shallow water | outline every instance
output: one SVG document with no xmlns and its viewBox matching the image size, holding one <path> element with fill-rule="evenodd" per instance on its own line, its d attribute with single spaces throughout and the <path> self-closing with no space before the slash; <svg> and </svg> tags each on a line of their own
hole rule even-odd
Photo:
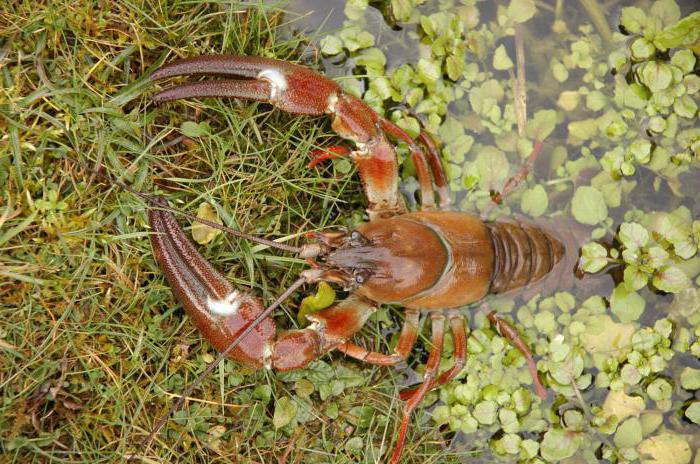
<svg viewBox="0 0 700 464">
<path fill-rule="evenodd" d="M 700 217 L 700 183 L 697 170 L 691 168 L 690 172 L 681 174 L 674 185 L 656 180 L 657 175 L 648 169 L 638 169 L 634 175 L 624 179 L 638 183 L 631 193 L 624 195 L 622 206 L 609 209 L 613 232 L 625 219 L 625 214 L 634 209 L 645 211 L 670 211 L 681 206 L 688 208 L 695 219 Z M 538 2 L 540 8 L 536 17 L 526 24 L 524 39 L 529 100 L 528 109 L 529 117 L 540 108 L 556 108 L 556 97 L 561 91 L 575 89 L 576 78 L 561 84 L 546 77 L 550 55 L 565 48 L 568 44 L 542 43 L 549 40 L 555 7 L 544 8 L 546 2 Z M 416 64 L 420 57 L 419 42 L 415 24 L 390 26 L 377 8 L 371 8 L 363 17 L 364 28 L 373 33 L 376 38 L 376 45 L 387 57 L 386 69 L 393 69 L 404 63 Z M 320 38 L 344 27 L 343 1 L 297 0 L 289 5 L 292 30 L 302 30 L 313 38 L 307 52 L 314 53 Z M 542 154 L 535 167 L 535 180 L 544 185 L 556 184 L 551 165 L 555 163 L 555 146 L 565 146 L 569 151 L 569 158 L 576 158 L 576 152 L 580 147 L 566 145 L 567 133 L 565 124 L 559 124 L 556 130 L 547 140 Z M 579 304 L 592 294 L 609 297 L 615 284 L 621 280 L 621 269 L 612 269 L 608 273 L 589 277 L 571 291 Z M 646 309 L 638 322 L 643 326 L 653 327 L 655 322 L 667 315 L 666 309 L 673 300 L 673 295 L 653 291 L 646 287 L 639 292 L 646 302 Z M 355 68 L 353 59 L 342 53 L 336 56 L 322 58 L 326 74 L 333 77 L 350 76 Z M 590 23 L 590 18 L 579 2 L 567 2 L 563 16 L 572 34 L 576 36 L 579 25 Z M 648 10 L 649 2 L 623 2 L 609 1 L 602 4 L 610 31 L 616 31 L 622 7 L 636 5 Z M 699 360 L 688 353 L 677 353 L 661 375 L 677 382 L 677 376 L 683 366 L 700 367 Z M 551 196 L 548 212 L 553 212 L 562 219 L 561 210 L 568 211 L 571 190 Z M 609 390 L 592 386 L 581 392 L 586 403 L 593 406 L 602 404 Z M 475 441 L 492 438 L 481 429 L 474 435 L 462 435 L 452 444 L 458 449 L 472 449 Z M 481 14 L 480 25 L 496 20 L 496 3 L 477 3 Z M 473 111 L 468 106 L 456 101 L 450 103 L 448 115 L 462 121 Z M 687 434 L 689 429 L 671 413 L 664 416 L 664 424 L 671 430 Z M 697 1 L 678 1 L 683 16 L 697 10 Z M 475 145 L 493 143 L 487 130 L 480 134 L 474 133 Z M 647 120 L 627 121 L 630 126 L 635 123 L 640 138 L 645 138 Z M 435 2 L 427 2 L 419 8 L 422 14 L 429 14 L 439 10 Z M 672 400 L 682 402 L 692 395 L 676 387 Z M 591 153 L 599 159 L 608 148 L 591 146 Z M 579 185 L 587 185 L 594 172 L 588 174 L 583 172 Z M 609 74 L 603 78 L 605 85 L 613 87 L 615 76 Z M 464 191 L 455 191 L 458 204 L 469 195 Z M 511 41 L 506 41 L 506 48 L 510 56 L 516 55 Z M 601 240 L 610 242 L 612 235 L 608 234 Z M 476 155 L 473 150 L 467 156 L 467 160 Z M 411 179 L 405 179 L 410 192 Z M 609 45 L 609 50 L 620 45 Z"/>
</svg>

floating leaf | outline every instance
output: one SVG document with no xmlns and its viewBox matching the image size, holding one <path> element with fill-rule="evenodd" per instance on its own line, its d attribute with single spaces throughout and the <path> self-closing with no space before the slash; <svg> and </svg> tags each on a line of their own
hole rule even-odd
<svg viewBox="0 0 700 464">
<path fill-rule="evenodd" d="M 576 189 L 572 201 L 572 213 L 577 221 L 583 224 L 590 225 L 595 225 L 606 219 L 608 215 L 608 210 L 603 196 L 601 192 L 595 188 L 590 186 L 581 186 Z"/>
<path fill-rule="evenodd" d="M 631 52 L 633 57 L 637 60 L 644 60 L 649 58 L 653 56 L 656 50 L 653 44 L 643 37 L 639 37 L 633 41 L 630 47 Z"/>
<path fill-rule="evenodd" d="M 391 0 L 391 6 L 394 17 L 399 21 L 405 22 L 409 21 L 414 10 L 416 5 L 416 0 Z"/>
<path fill-rule="evenodd" d="M 502 44 L 497 47 L 493 56 L 493 67 L 497 70 L 507 70 L 513 68 L 514 64 L 510 57 L 509 57 L 504 45 Z"/>
<path fill-rule="evenodd" d="M 700 369 L 696 369 L 689 367 L 685 367 L 681 373 L 680 378 L 680 382 L 682 387 L 687 390 L 696 390 L 700 389 Z"/>
<path fill-rule="evenodd" d="M 614 289 L 610 302 L 612 312 L 616 315 L 621 322 L 629 322 L 638 320 L 644 310 L 646 302 L 640 295 L 633 291 L 629 291 L 623 282 Z"/>
<path fill-rule="evenodd" d="M 645 403 L 644 399 L 638 396 L 629 396 L 622 390 L 618 391 L 610 391 L 607 396 L 603 404 L 603 412 L 606 417 L 615 416 L 620 421 L 621 421 L 630 416 L 638 417 L 645 408 Z"/>
<path fill-rule="evenodd" d="M 587 244 L 582 247 L 581 258 L 581 267 L 585 272 L 592 273 L 596 273 L 605 267 L 608 263 L 607 254 L 607 249 L 598 243 L 593 242 Z"/>
<path fill-rule="evenodd" d="M 691 282 L 687 275 L 679 268 L 675 266 L 669 266 L 656 273 L 655 272 L 652 283 L 659 290 L 670 293 L 677 293 L 691 286 Z"/>
<path fill-rule="evenodd" d="M 368 0 L 346 0 L 344 10 L 345 16 L 352 20 L 358 20 L 362 18 L 364 12 L 368 6 Z"/>
<path fill-rule="evenodd" d="M 507 16 L 516 23 L 522 23 L 527 21 L 533 17 L 536 12 L 536 8 L 534 0 L 511 0 L 506 12 Z"/>
<path fill-rule="evenodd" d="M 700 42 L 700 12 L 695 12 L 690 15 L 682 19 L 675 24 L 666 28 L 654 36 L 654 44 L 662 50 L 684 46 L 691 46 Z"/>
<path fill-rule="evenodd" d="M 320 43 L 321 47 L 321 52 L 326 55 L 335 55 L 341 53 L 343 48 L 343 44 L 340 38 L 330 35 L 323 38 Z"/>
<path fill-rule="evenodd" d="M 673 80 L 673 74 L 671 68 L 665 63 L 661 61 L 648 61 L 642 65 L 638 71 L 638 75 L 641 82 L 649 88 L 653 92 L 658 92 L 668 88 L 671 84 Z"/>
<path fill-rule="evenodd" d="M 504 153 L 495 147 L 487 146 L 482 149 L 476 157 L 475 164 L 480 178 L 479 183 L 480 189 L 488 191 L 493 190 L 497 190 L 501 187 L 501 183 L 505 180 L 509 172 L 509 163 Z"/>
<path fill-rule="evenodd" d="M 683 72 L 687 74 L 692 72 L 695 66 L 696 60 L 694 53 L 690 50 L 677 50 L 671 58 L 671 63 L 681 69 Z"/>
<path fill-rule="evenodd" d="M 673 392 L 673 388 L 668 381 L 662 378 L 658 378 L 653 381 L 648 385 L 646 390 L 649 397 L 651 399 L 658 402 L 659 401 L 670 399 Z"/>
<path fill-rule="evenodd" d="M 637 450 L 641 456 L 641 464 L 689 464 L 693 453 L 688 443 L 682 436 L 670 433 L 663 433 L 661 434 L 644 440 L 638 445 Z"/>
<path fill-rule="evenodd" d="M 696 424 L 700 425 L 700 401 L 693 401 L 690 406 L 686 409 L 685 414 L 686 417 Z"/>
<path fill-rule="evenodd" d="M 635 446 L 643 439 L 642 431 L 642 427 L 638 418 L 630 418 L 621 424 L 616 431 L 614 438 L 614 443 L 620 448 L 630 448 Z"/>
<path fill-rule="evenodd" d="M 448 76 L 451 80 L 455 81 L 459 80 L 462 76 L 464 72 L 465 68 L 465 62 L 462 58 L 452 55 L 446 59 L 446 68 Z"/>
<path fill-rule="evenodd" d="M 527 122 L 527 133 L 529 137 L 539 141 L 544 141 L 555 129 L 557 122 L 557 112 L 553 110 L 538 110 L 534 115 L 532 119 Z"/>
<path fill-rule="evenodd" d="M 194 241 L 199 244 L 205 244 L 210 242 L 217 236 L 221 234 L 221 230 L 209 226 L 198 222 L 193 222 L 192 227 L 192 236 Z M 219 217 L 217 212 L 208 202 L 202 202 L 199 206 L 196 214 L 197 218 L 207 220 L 221 225 L 223 222 Z"/>
<path fill-rule="evenodd" d="M 620 230 L 618 236 L 623 245 L 628 249 L 632 250 L 636 250 L 643 247 L 648 243 L 649 237 L 648 231 L 641 225 L 637 223 L 632 222 L 630 223 L 624 223 L 620 226 Z"/>
<path fill-rule="evenodd" d="M 490 425 L 496 422 L 497 414 L 497 406 L 496 402 L 489 400 L 484 400 L 475 406 L 472 414 L 475 419 L 480 423 L 486 425 Z"/>
<path fill-rule="evenodd" d="M 626 7 L 622 9 L 620 20 L 620 24 L 624 27 L 627 32 L 634 34 L 638 34 L 642 31 L 642 27 L 647 23 L 646 14 L 642 9 L 635 7 Z"/>
<path fill-rule="evenodd" d="M 573 456 L 577 451 L 581 442 L 581 437 L 579 433 L 571 432 L 556 428 L 548 430 L 545 434 L 540 447 L 541 456 L 550 461 L 558 461 Z"/>
<path fill-rule="evenodd" d="M 524 192 L 521 198 L 521 208 L 524 213 L 534 217 L 539 217 L 547 210 L 548 204 L 548 197 L 546 191 L 541 185 L 536 185 L 536 186 Z"/>
</svg>

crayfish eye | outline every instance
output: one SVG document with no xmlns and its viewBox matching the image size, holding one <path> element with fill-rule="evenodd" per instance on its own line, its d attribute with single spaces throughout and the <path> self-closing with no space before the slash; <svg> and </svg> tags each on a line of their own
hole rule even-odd
<svg viewBox="0 0 700 464">
<path fill-rule="evenodd" d="M 362 246 L 367 244 L 367 240 L 362 234 L 355 230 L 356 231 L 352 231 L 349 237 L 349 242 L 351 246 Z"/>
</svg>

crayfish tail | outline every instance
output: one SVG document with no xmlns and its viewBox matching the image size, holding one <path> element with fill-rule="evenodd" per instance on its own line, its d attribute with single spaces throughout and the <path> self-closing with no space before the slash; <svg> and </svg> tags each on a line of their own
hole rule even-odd
<svg viewBox="0 0 700 464">
<path fill-rule="evenodd" d="M 494 268 L 491 285 L 490 292 L 496 294 L 522 288 L 540 281 L 553 271 L 562 260 L 565 254 L 565 249 L 562 241 L 555 237 L 554 233 L 530 222 L 497 221 L 488 225 L 494 250 Z"/>
</svg>

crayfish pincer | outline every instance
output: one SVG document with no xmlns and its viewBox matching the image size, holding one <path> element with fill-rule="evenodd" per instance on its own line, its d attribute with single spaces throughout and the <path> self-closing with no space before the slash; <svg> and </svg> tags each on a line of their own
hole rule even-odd
<svg viewBox="0 0 700 464">
<path fill-rule="evenodd" d="M 151 75 L 156 80 L 183 75 L 217 75 L 227 79 L 197 81 L 174 86 L 155 95 L 156 102 L 195 97 L 219 97 L 264 101 L 290 113 L 331 116 L 333 130 L 353 144 L 353 148 L 333 147 L 318 157 L 349 156 L 356 165 L 367 197 L 369 221 L 348 232 L 309 233 L 310 242 L 293 250 L 312 266 L 301 274 L 301 283 L 331 281 L 351 293 L 347 299 L 306 317 L 313 323 L 305 329 L 278 332 L 260 298 L 233 286 L 200 255 L 168 211 L 154 208 L 149 214 L 154 254 L 174 293 L 205 338 L 232 359 L 253 368 L 296 369 L 334 349 L 364 362 L 392 366 L 405 360 L 417 339 L 420 312 L 427 312 L 432 325 L 432 346 L 421 385 L 403 393 L 403 416 L 391 462 L 398 463 L 412 412 L 428 391 L 454 378 L 465 365 L 467 335 L 466 322 L 459 309 L 487 296 L 527 287 L 561 275 L 572 262 L 566 256 L 564 242 L 555 232 L 523 220 L 486 222 L 472 215 L 451 210 L 445 173 L 431 138 L 423 132 L 416 140 L 328 79 L 303 66 L 266 58 L 242 56 L 204 56 L 169 63 Z M 389 354 L 370 351 L 350 341 L 381 303 L 400 305 L 405 308 L 405 319 L 396 348 Z M 409 213 L 399 192 L 398 163 L 393 142 L 400 141 L 408 145 L 420 185 L 422 210 Z M 510 325 L 493 313 L 488 316 L 498 331 L 516 346 L 526 358 L 538 395 L 546 396 L 529 349 Z M 439 363 L 447 324 L 454 340 L 455 366 L 440 374 Z"/>
</svg>

